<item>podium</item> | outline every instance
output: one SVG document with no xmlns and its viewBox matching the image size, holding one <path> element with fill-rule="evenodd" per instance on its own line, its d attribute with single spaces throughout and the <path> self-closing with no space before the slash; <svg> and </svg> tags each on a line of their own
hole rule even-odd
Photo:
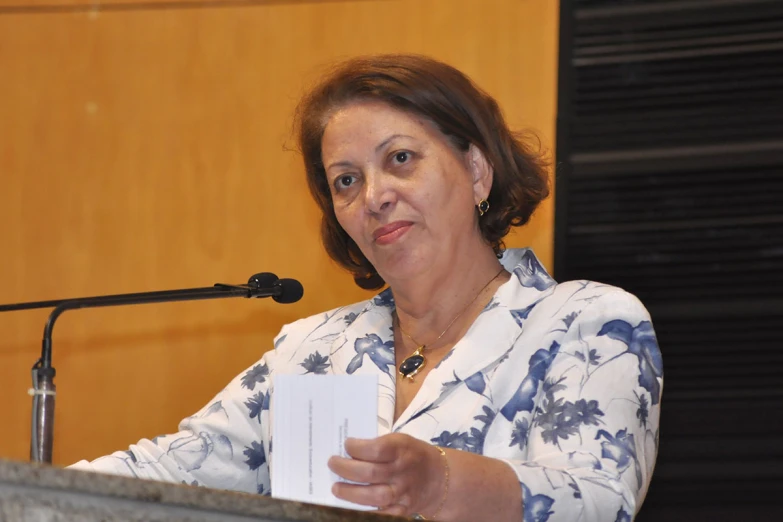
<svg viewBox="0 0 783 522">
<path fill-rule="evenodd" d="M 99 474 L 26 463 L 0 460 L 0 522 L 11 522 L 252 522 L 305 521 L 328 522 L 383 522 L 402 521 L 407 519 L 371 513 L 279 500 L 264 496 Z"/>
</svg>

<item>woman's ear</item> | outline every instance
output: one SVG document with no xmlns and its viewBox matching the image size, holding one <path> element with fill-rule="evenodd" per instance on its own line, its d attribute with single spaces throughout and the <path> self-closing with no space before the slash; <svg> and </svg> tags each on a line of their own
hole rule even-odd
<svg viewBox="0 0 783 522">
<path fill-rule="evenodd" d="M 492 186 L 494 171 L 485 154 L 478 147 L 471 143 L 467 152 L 467 156 L 468 166 L 472 176 L 475 205 L 481 201 L 488 198 Z"/>
</svg>

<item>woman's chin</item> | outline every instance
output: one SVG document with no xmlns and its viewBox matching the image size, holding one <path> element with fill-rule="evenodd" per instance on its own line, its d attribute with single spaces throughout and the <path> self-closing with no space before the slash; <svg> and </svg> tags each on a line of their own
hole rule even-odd
<svg viewBox="0 0 783 522">
<path fill-rule="evenodd" d="M 385 259 L 382 262 L 375 265 L 378 272 L 388 284 L 392 285 L 396 282 L 402 282 L 408 280 L 414 280 L 418 277 L 428 272 L 433 264 L 421 258 L 408 255 L 401 255 Z"/>
</svg>

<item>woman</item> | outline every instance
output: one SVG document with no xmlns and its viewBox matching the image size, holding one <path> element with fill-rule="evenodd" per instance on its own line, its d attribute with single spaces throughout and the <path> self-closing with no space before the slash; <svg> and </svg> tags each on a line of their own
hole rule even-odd
<svg viewBox="0 0 783 522">
<path fill-rule="evenodd" d="M 127 452 L 76 465 L 86 469 L 269 494 L 271 376 L 277 373 L 375 373 L 379 380 L 379 438 L 346 442 L 349 458 L 333 457 L 328 466 L 347 481 L 335 484 L 335 496 L 394 514 L 451 520 L 631 520 L 643 501 L 655 461 L 662 380 L 661 358 L 648 314 L 638 299 L 620 289 L 587 281 L 554 283 L 530 250 L 503 250 L 502 239 L 512 226 L 524 225 L 548 191 L 545 164 L 509 131 L 495 102 L 455 68 L 420 56 L 379 56 L 345 62 L 299 104 L 299 136 L 310 188 L 323 213 L 323 238 L 329 255 L 348 269 L 362 288 L 390 287 L 369 300 L 285 325 L 275 342 L 275 349 L 232 382 L 204 410 L 182 422 L 179 433 L 139 443 Z"/>
</svg>

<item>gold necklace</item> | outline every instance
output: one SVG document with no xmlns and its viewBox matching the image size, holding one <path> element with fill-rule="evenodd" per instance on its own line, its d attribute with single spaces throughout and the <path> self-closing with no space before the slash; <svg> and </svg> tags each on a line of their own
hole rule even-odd
<svg viewBox="0 0 783 522">
<path fill-rule="evenodd" d="M 398 369 L 400 376 L 412 380 L 415 375 L 417 375 L 426 364 L 426 359 L 423 353 L 427 346 L 418 342 L 409 335 L 403 328 L 395 311 L 395 318 L 400 331 L 416 345 L 418 346 L 413 353 L 403 360 Z M 462 314 L 470 307 L 494 280 L 498 278 L 505 269 L 501 268 L 499 272 L 494 277 L 488 281 L 476 295 L 451 321 L 438 337 L 433 341 L 432 345 L 436 344 L 445 334 Z"/>
</svg>

